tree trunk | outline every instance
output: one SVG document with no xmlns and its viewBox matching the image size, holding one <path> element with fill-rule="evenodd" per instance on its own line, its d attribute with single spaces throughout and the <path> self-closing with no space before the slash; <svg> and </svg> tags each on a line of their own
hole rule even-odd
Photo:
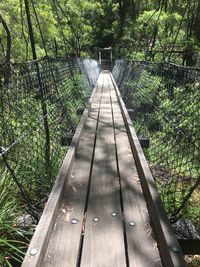
<svg viewBox="0 0 200 267">
<path fill-rule="evenodd" d="M 33 60 L 36 60 L 37 58 L 36 50 L 35 45 L 34 35 L 33 30 L 31 18 L 30 13 L 29 4 L 28 0 L 24 0 L 25 4 L 26 13 L 28 26 L 30 39 L 31 43 L 32 52 L 33 58 Z"/>
<path fill-rule="evenodd" d="M 11 44 L 12 42 L 10 30 L 6 22 L 0 13 L 0 22 L 1 22 L 6 33 L 7 43 L 7 47 L 5 55 L 5 62 L 7 65 L 10 61 L 11 55 Z"/>
<path fill-rule="evenodd" d="M 125 5 L 125 0 L 121 0 L 117 1 L 119 2 L 119 37 L 122 37 L 124 32 L 125 20 L 125 7 L 126 3 Z"/>
<path fill-rule="evenodd" d="M 198 42 L 200 42 L 200 15 L 199 17 L 200 11 L 200 0 L 198 1 L 198 5 L 196 11 L 196 16 L 195 16 L 193 28 L 195 36 L 196 36 Z"/>
<path fill-rule="evenodd" d="M 40 92 L 41 104 L 43 116 L 43 120 L 45 133 L 46 140 L 45 141 L 45 152 L 46 166 L 46 170 L 49 175 L 50 180 L 51 179 L 50 175 L 51 171 L 50 160 L 50 136 L 47 110 L 46 98 L 45 94 L 45 90 L 42 83 L 41 78 L 40 70 L 38 62 L 35 62 L 36 69 L 37 75 L 35 78 L 38 79 L 39 86 Z M 34 35 L 31 18 L 29 6 L 29 0 L 24 0 L 25 4 L 26 13 L 30 39 L 31 43 L 32 50 L 33 60 L 37 60 L 37 55 L 36 51 Z"/>
</svg>

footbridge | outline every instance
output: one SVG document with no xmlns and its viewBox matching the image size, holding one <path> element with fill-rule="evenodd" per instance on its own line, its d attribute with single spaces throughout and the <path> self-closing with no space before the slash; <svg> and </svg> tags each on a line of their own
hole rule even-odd
<svg viewBox="0 0 200 267">
<path fill-rule="evenodd" d="M 181 250 L 172 230 L 162 205 L 151 174 L 129 116 L 112 75 L 109 71 L 102 71 L 98 79 L 97 83 L 74 136 L 63 164 L 33 238 L 22 266 L 86 266 L 162 266 L 185 266 Z"/>
<path fill-rule="evenodd" d="M 22 264 L 23 267 L 58 266 L 75 266 L 94 267 L 98 266 L 169 267 L 182 267 L 186 266 L 183 254 L 198 254 L 199 236 L 194 217 L 190 224 L 190 230 L 184 230 L 181 223 L 189 223 L 185 216 L 193 216 L 189 212 L 188 205 L 193 208 L 198 221 L 198 209 L 195 205 L 199 188 L 198 111 L 199 70 L 166 63 L 128 62 L 121 60 L 116 61 L 112 70 L 103 70 L 97 61 L 88 59 L 52 59 L 47 57 L 41 60 L 8 66 L 6 70 L 1 72 L 1 104 L 2 124 L 0 153 L 2 158 L 1 168 L 5 167 L 8 175 L 16 185 L 25 204 L 26 213 L 38 223 Z M 194 100 L 191 105 L 184 106 L 181 96 L 190 102 Z M 192 117 L 192 128 L 188 123 L 188 117 Z M 190 245 L 186 245 L 185 240 L 189 240 Z M 186 142 L 188 147 L 187 154 L 185 147 Z"/>
</svg>

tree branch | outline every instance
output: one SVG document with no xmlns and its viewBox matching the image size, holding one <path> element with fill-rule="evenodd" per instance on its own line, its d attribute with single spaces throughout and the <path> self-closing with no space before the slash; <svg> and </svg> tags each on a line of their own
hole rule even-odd
<svg viewBox="0 0 200 267">
<path fill-rule="evenodd" d="M 199 186 L 200 182 L 200 177 L 198 177 L 196 182 L 190 189 L 187 195 L 186 195 L 178 209 L 171 215 L 171 217 L 170 221 L 173 223 L 177 222 L 180 217 L 178 218 L 175 217 L 182 211 L 182 210 L 185 206 L 188 201 L 196 188 Z"/>
</svg>

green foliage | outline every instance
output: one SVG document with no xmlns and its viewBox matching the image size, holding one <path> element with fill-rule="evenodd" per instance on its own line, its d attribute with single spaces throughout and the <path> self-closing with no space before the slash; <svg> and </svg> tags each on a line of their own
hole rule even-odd
<svg viewBox="0 0 200 267">
<path fill-rule="evenodd" d="M 117 10 L 116 5 L 110 1 L 104 3 L 101 1 L 71 1 L 55 1 L 56 4 L 49 0 L 45 0 L 37 1 L 33 0 L 35 10 L 37 14 L 36 18 L 33 7 L 30 0 L 29 3 L 37 53 L 38 57 L 44 57 L 45 53 L 42 41 L 43 37 L 49 55 L 61 55 L 65 54 L 70 55 L 75 54 L 78 56 L 91 54 L 95 46 L 108 46 L 113 44 L 116 27 L 115 21 Z M 32 58 L 28 27 L 27 26 L 25 8 L 23 0 L 15 1 L 9 0 L 5 2 L 0 3 L 0 10 L 2 10 L 2 14 L 8 25 L 11 31 L 12 41 L 12 60 L 23 61 Z M 0 26 L 0 36 L 2 43 L 3 52 L 5 52 L 6 46 L 6 36 L 4 30 Z M 42 32 L 42 37 L 41 36 L 39 30 L 39 25 Z M 0 59 L 3 60 L 4 55 L 2 54 Z M 39 22 L 38 26 L 37 17 Z"/>
<path fill-rule="evenodd" d="M 7 175 L 7 170 L 5 170 L 1 177 L 0 182 L 0 262 L 1 266 L 12 266 L 13 259 L 16 262 L 21 262 L 24 256 L 25 251 L 30 238 L 30 230 L 24 228 L 19 225 L 17 218 L 21 215 L 23 211 L 18 200 L 15 186 L 12 181 Z"/>
<path fill-rule="evenodd" d="M 128 92 L 124 97 L 125 103 L 134 110 L 134 117 L 133 124 L 136 129 L 138 135 L 149 137 L 150 141 L 150 148 L 144 150 L 154 176 L 157 182 L 158 189 L 161 195 L 162 200 L 170 217 L 179 208 L 183 201 L 187 196 L 192 186 L 199 177 L 199 142 L 198 131 L 200 122 L 199 115 L 200 104 L 199 93 L 199 83 L 174 83 L 173 77 L 167 75 L 164 80 L 156 71 L 152 72 L 151 67 L 147 67 L 141 71 L 136 67 L 135 79 L 128 82 L 125 87 Z M 200 206 L 198 188 L 192 195 L 186 203 L 179 215 L 184 219 L 189 219 L 193 222 L 197 229 L 199 229 Z M 168 90 L 173 87 L 173 92 Z"/>
<path fill-rule="evenodd" d="M 115 49 L 116 57 L 125 56 L 131 59 L 169 60 L 169 58 L 179 63 L 196 64 L 196 60 L 188 58 L 184 60 L 184 55 L 185 51 L 189 51 L 192 57 L 196 57 L 199 50 L 199 38 L 197 13 L 200 7 L 198 0 L 193 1 L 192 3 L 179 1 L 161 1 L 157 2 L 153 1 L 120 1 L 116 0 L 106 1 L 95 0 L 91 1 L 86 0 L 76 1 L 70 0 L 66 1 L 62 0 L 40 0 L 42 1 L 30 0 L 29 4 L 38 57 L 44 56 L 45 52 L 39 30 L 40 26 L 45 44 L 49 55 L 62 55 L 64 54 L 81 56 L 94 55 L 94 47 L 106 47 L 111 46 Z M 32 58 L 31 49 L 25 11 L 24 0 L 16 1 L 12 0 L 0 2 L 0 10 L 11 31 L 12 41 L 12 60 L 22 61 Z M 0 59 L 3 60 L 6 49 L 6 35 L 3 28 L 0 26 L 0 44 L 3 53 L 0 55 Z M 182 54 L 173 52 L 182 50 Z M 36 18 L 34 7 L 36 12 L 38 20 Z M 188 47 L 189 43 L 194 45 Z"/>
</svg>

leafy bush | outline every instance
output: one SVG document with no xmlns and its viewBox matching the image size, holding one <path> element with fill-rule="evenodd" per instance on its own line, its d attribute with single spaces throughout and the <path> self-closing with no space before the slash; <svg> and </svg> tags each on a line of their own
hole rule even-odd
<svg viewBox="0 0 200 267">
<path fill-rule="evenodd" d="M 16 190 L 15 186 L 12 181 L 6 178 L 6 170 L 4 176 L 0 181 L 0 260 L 1 266 L 11 266 L 15 263 L 16 264 L 21 262 L 23 258 L 29 242 L 31 230 L 26 229 L 19 224 L 18 219 L 23 212 L 23 208 L 18 199 Z"/>
</svg>

